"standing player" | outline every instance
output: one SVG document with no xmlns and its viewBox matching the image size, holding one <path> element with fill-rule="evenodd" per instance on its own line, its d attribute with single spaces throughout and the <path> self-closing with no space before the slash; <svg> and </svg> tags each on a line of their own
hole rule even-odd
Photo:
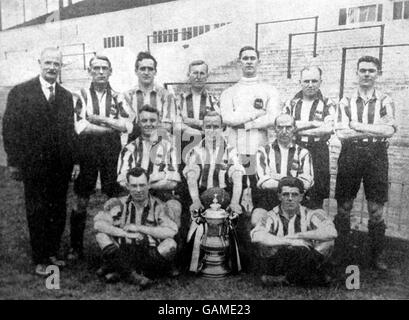
<svg viewBox="0 0 409 320">
<path fill-rule="evenodd" d="M 136 87 L 127 91 L 123 94 L 126 101 L 136 115 L 134 130 L 132 134 L 128 137 L 128 142 L 135 140 L 140 135 L 140 129 L 137 125 L 139 111 L 143 106 L 147 104 L 158 110 L 159 114 L 159 118 L 162 127 L 172 133 L 173 122 L 174 123 L 176 119 L 176 106 L 174 96 L 165 89 L 155 83 L 155 78 L 157 71 L 157 60 L 148 52 L 140 52 L 137 57 L 135 65 L 135 72 L 138 78 L 138 83 Z"/>
<path fill-rule="evenodd" d="M 221 96 L 221 114 L 224 122 L 227 126 L 226 135 L 228 138 L 228 144 L 236 149 L 239 155 L 242 164 L 246 170 L 246 178 L 245 180 L 247 188 L 251 186 L 252 198 L 256 205 L 259 197 L 255 189 L 256 157 L 256 152 L 260 146 L 267 144 L 268 140 L 267 128 L 273 126 L 275 117 L 280 113 L 280 104 L 279 95 L 277 89 L 260 81 L 257 75 L 258 67 L 260 61 L 258 51 L 248 45 L 240 49 L 238 60 L 242 70 L 242 77 L 238 83 L 224 91 Z M 247 200 L 249 197 L 249 189 L 248 188 L 243 196 Z M 251 211 L 252 204 L 246 205 L 246 211 Z"/>
<path fill-rule="evenodd" d="M 394 103 L 390 97 L 374 88 L 380 69 L 380 62 L 376 57 L 364 56 L 358 60 L 357 65 L 358 88 L 352 96 L 342 98 L 339 104 L 337 120 L 336 133 L 342 143 L 342 147 L 338 162 L 338 170 L 335 195 L 338 203 L 338 213 L 334 220 L 339 236 L 339 240 L 336 246 L 342 257 L 347 255 L 348 238 L 350 231 L 350 213 L 357 193 L 363 180 L 369 215 L 368 230 L 370 249 L 370 264 L 374 269 L 387 270 L 387 266 L 381 259 L 381 255 L 384 249 L 386 226 L 382 216 L 384 203 L 388 200 L 388 158 L 387 151 L 388 145 L 387 138 L 392 137 L 396 130 L 394 122 Z"/>
<path fill-rule="evenodd" d="M 110 198 L 118 196 L 122 190 L 116 181 L 116 171 L 117 159 L 121 149 L 121 133 L 128 133 L 132 132 L 131 112 L 126 105 L 118 100 L 118 94 L 110 87 L 109 80 L 112 73 L 111 63 L 107 56 L 97 55 L 90 59 L 88 71 L 92 81 L 89 89 L 82 88 L 79 94 L 74 94 L 75 114 L 75 123 L 80 142 L 80 173 L 74 184 L 74 190 L 77 197 L 76 202 L 76 208 L 71 212 L 70 223 L 71 247 L 67 259 L 76 260 L 83 256 L 83 239 L 86 222 L 86 212 L 90 196 L 94 192 L 99 172 L 101 177 L 102 191 Z"/>
<path fill-rule="evenodd" d="M 198 130 L 203 133 L 203 119 L 207 112 L 214 111 L 220 113 L 219 102 L 216 98 L 207 91 L 206 86 L 208 75 L 208 66 L 204 60 L 196 60 L 189 63 L 188 80 L 190 84 L 190 88 L 187 93 L 183 93 L 178 96 L 177 102 L 182 122 L 182 129 L 187 129 L 187 127 Z"/>
<path fill-rule="evenodd" d="M 323 202 L 325 198 L 329 198 L 330 188 L 330 169 L 329 164 L 330 160 L 328 142 L 333 131 L 334 118 L 335 114 L 335 103 L 323 96 L 320 90 L 322 71 L 319 67 L 306 67 L 301 70 L 301 74 L 300 82 L 302 90 L 295 95 L 293 99 L 286 104 L 287 112 L 295 118 L 297 130 L 296 139 L 296 144 L 306 149 L 310 152 L 312 159 L 314 171 L 314 186 L 306 192 L 306 206 L 313 209 L 323 207 Z"/>
</svg>

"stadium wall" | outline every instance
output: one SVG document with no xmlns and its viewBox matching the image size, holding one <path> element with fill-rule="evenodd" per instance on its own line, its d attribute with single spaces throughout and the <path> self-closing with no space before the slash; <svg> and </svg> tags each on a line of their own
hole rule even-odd
<svg viewBox="0 0 409 320">
<path fill-rule="evenodd" d="M 0 118 L 4 110 L 6 98 L 10 86 L 36 75 L 38 71 L 37 58 L 42 47 L 57 45 L 63 47 L 65 64 L 62 74 L 63 85 L 74 90 L 90 81 L 83 67 L 84 49 L 86 61 L 96 51 L 104 51 L 113 61 L 114 72 L 112 82 L 117 90 L 127 89 L 136 81 L 133 70 L 136 53 L 147 48 L 147 36 L 158 30 L 181 29 L 185 27 L 228 23 L 221 27 L 184 41 L 150 44 L 151 51 L 158 59 L 158 82 L 176 82 L 185 81 L 188 61 L 195 59 L 203 59 L 209 62 L 211 70 L 211 81 L 236 81 L 241 76 L 235 61 L 240 46 L 255 43 L 255 23 L 295 18 L 319 16 L 319 29 L 349 28 L 385 24 L 384 44 L 409 43 L 409 19 L 392 20 L 394 0 L 337 0 L 333 1 L 321 0 L 306 1 L 264 0 L 253 1 L 237 0 L 181 0 L 173 2 L 62 21 L 0 32 Z M 292 78 L 287 80 L 287 60 L 288 34 L 314 30 L 313 20 L 302 21 L 260 25 L 258 41 L 262 60 L 260 70 L 262 79 L 278 87 L 283 101 L 291 97 L 298 88 L 298 72 L 304 64 L 312 61 L 322 66 L 324 73 L 323 91 L 333 99 L 338 99 L 342 47 L 356 45 L 375 45 L 379 43 L 379 28 L 322 34 L 318 34 L 318 57 L 311 61 L 313 35 L 295 37 L 293 44 Z M 396 100 L 396 116 L 399 127 L 398 134 L 392 139 L 389 151 L 390 159 L 391 199 L 387 214 L 389 230 L 395 235 L 408 238 L 409 210 L 408 187 L 409 173 L 406 167 L 409 162 L 409 130 L 407 101 L 409 97 L 409 64 L 407 60 L 409 48 L 384 49 L 384 71 L 379 83 Z M 382 4 L 382 21 L 363 22 L 339 25 L 340 9 Z M 347 56 L 345 92 L 348 93 L 355 88 L 355 63 L 358 56 L 365 54 L 377 55 L 378 49 L 350 51 Z M 124 47 L 104 49 L 104 37 L 124 35 Z M 331 142 L 331 172 L 335 178 L 340 141 L 335 138 Z M 362 207 L 356 217 L 359 226 L 364 226 L 367 218 L 366 209 Z M 0 139 L 0 165 L 4 165 L 6 160 Z M 332 200 L 328 205 L 334 209 L 335 204 Z M 361 191 L 357 204 L 363 199 Z"/>
</svg>

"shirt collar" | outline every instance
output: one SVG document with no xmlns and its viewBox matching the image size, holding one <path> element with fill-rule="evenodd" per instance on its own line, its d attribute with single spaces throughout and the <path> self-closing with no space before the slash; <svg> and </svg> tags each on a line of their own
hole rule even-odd
<svg viewBox="0 0 409 320">
<path fill-rule="evenodd" d="M 206 87 L 204 87 L 201 92 L 200 95 L 200 96 L 203 95 L 207 95 L 207 91 Z M 188 92 L 187 96 L 190 95 L 192 95 L 193 97 L 194 94 L 191 88 L 190 88 Z"/>
<path fill-rule="evenodd" d="M 273 148 L 280 148 L 280 146 L 277 139 L 276 138 L 272 144 Z M 295 147 L 295 143 L 293 142 L 292 141 L 289 145 L 288 149 L 294 148 Z"/>
<path fill-rule="evenodd" d="M 93 83 L 91 82 L 90 86 L 90 90 L 94 90 L 95 92 L 95 93 L 99 94 L 103 94 L 107 92 L 108 89 L 110 89 L 110 86 L 109 81 L 106 87 L 102 92 L 95 90 L 95 87 Z"/>
<path fill-rule="evenodd" d="M 323 95 L 322 94 L 321 90 L 318 90 L 316 97 L 315 96 L 314 101 L 316 100 L 320 100 L 323 101 L 324 99 Z M 298 92 L 294 97 L 294 99 L 301 99 L 302 101 L 303 97 L 303 93 L 302 90 Z"/>
<path fill-rule="evenodd" d="M 281 204 L 279 207 L 278 214 L 288 220 L 290 220 L 295 216 L 301 216 L 300 210 L 300 206 L 299 208 L 296 212 L 294 216 L 293 217 L 289 219 L 283 214 L 283 209 L 282 211 Z"/>
<path fill-rule="evenodd" d="M 162 137 L 163 136 L 159 136 L 157 131 L 150 137 L 149 141 L 145 140 L 142 136 L 142 135 L 138 138 L 142 140 L 142 142 L 149 142 L 153 145 L 154 145 L 161 141 Z"/>
<path fill-rule="evenodd" d="M 154 83 L 152 88 L 153 89 L 148 92 L 155 92 L 157 93 L 163 88 L 161 87 L 155 83 Z M 137 83 L 134 89 L 135 89 L 136 93 L 137 92 L 139 91 L 144 92 L 139 85 L 139 83 Z"/>
<path fill-rule="evenodd" d="M 248 77 L 243 77 L 238 81 L 243 84 L 248 84 L 246 85 L 256 83 L 260 82 L 259 81 L 259 80 L 258 76 L 254 76 L 256 77 L 246 78 Z"/>
<path fill-rule="evenodd" d="M 39 78 L 40 83 L 42 87 L 48 90 L 49 90 L 50 86 L 54 86 L 53 87 L 55 93 L 56 82 L 55 82 L 52 84 L 51 84 L 48 82 L 40 75 Z"/>
<path fill-rule="evenodd" d="M 145 200 L 143 208 L 145 208 L 150 205 L 152 198 L 151 200 L 151 195 L 149 194 L 147 199 Z M 136 209 L 136 205 L 131 195 L 129 195 L 127 201 L 128 204 L 131 203 L 135 206 Z"/>
<path fill-rule="evenodd" d="M 377 100 L 381 99 L 381 95 L 380 92 L 375 89 L 374 89 L 373 93 L 370 99 L 369 98 L 369 102 L 371 100 L 377 99 Z M 354 94 L 352 98 L 355 102 L 358 98 L 363 99 L 360 95 L 359 90 L 357 89 Z"/>
<path fill-rule="evenodd" d="M 223 136 L 221 141 L 220 139 L 220 142 L 218 146 L 218 147 L 222 147 L 226 149 L 227 143 L 226 139 Z M 199 145 L 203 147 L 201 148 L 206 148 L 206 140 L 207 139 L 203 138 L 200 143 Z"/>
</svg>

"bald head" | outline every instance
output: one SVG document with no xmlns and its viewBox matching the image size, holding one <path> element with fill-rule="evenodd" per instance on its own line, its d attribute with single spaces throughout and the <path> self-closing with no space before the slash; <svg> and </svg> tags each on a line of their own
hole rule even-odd
<svg viewBox="0 0 409 320">
<path fill-rule="evenodd" d="M 39 61 L 40 69 L 40 74 L 43 79 L 51 84 L 55 83 L 61 70 L 62 64 L 62 54 L 60 50 L 56 48 L 46 48 L 42 50 Z"/>
<path fill-rule="evenodd" d="M 53 47 L 47 47 L 42 50 L 40 55 L 40 59 L 44 58 L 43 57 L 51 54 L 59 57 L 62 62 L 62 53 L 60 49 Z"/>
<path fill-rule="evenodd" d="M 287 146 L 292 142 L 296 128 L 295 124 L 295 120 L 291 115 L 285 114 L 280 114 L 275 120 L 274 126 L 276 134 L 277 139 L 280 145 L 288 147 Z"/>
<path fill-rule="evenodd" d="M 277 127 L 278 124 L 285 123 L 289 123 L 295 127 L 295 119 L 290 115 L 286 113 L 284 113 L 277 116 L 274 123 L 274 127 Z"/>
</svg>

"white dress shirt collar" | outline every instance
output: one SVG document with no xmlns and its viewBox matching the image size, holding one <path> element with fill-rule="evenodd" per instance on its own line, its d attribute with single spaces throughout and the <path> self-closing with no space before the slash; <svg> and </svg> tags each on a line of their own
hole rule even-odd
<svg viewBox="0 0 409 320">
<path fill-rule="evenodd" d="M 43 92 L 47 100 L 49 99 L 50 93 L 50 85 L 51 87 L 52 85 L 54 94 L 55 94 L 55 92 L 56 82 L 55 82 L 52 84 L 48 83 L 40 74 L 39 79 L 41 86 Z"/>
</svg>

